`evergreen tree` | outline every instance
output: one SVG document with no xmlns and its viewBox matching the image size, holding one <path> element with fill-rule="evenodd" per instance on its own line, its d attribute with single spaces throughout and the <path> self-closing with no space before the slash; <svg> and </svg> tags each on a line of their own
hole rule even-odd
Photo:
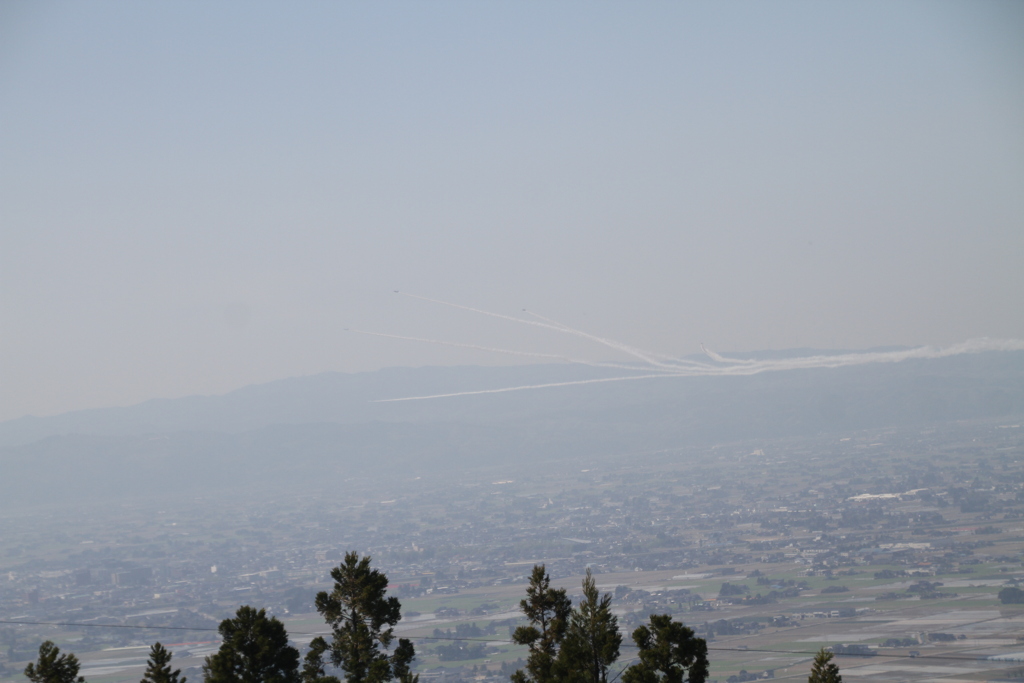
<svg viewBox="0 0 1024 683">
<path fill-rule="evenodd" d="M 170 665 L 172 654 L 158 642 L 151 646 L 151 651 L 147 664 L 147 668 L 140 683 L 186 683 L 187 677 L 180 677 L 180 669 L 172 671 Z"/>
<path fill-rule="evenodd" d="M 51 641 L 45 641 L 40 645 L 37 662 L 28 664 L 24 670 L 24 675 L 33 683 L 84 683 L 85 679 L 78 675 L 80 667 L 77 657 L 73 654 L 61 655 L 58 647 Z"/>
<path fill-rule="evenodd" d="M 554 680 L 554 666 L 560 645 L 565 635 L 571 610 L 571 602 L 564 589 L 554 589 L 550 587 L 550 579 L 543 565 L 534 565 L 526 597 L 519 605 L 530 622 L 530 626 L 519 626 L 514 632 L 512 638 L 515 643 L 530 647 L 525 670 L 517 670 L 511 677 L 512 683 L 549 683 Z"/>
<path fill-rule="evenodd" d="M 408 639 L 399 639 L 397 647 L 389 655 L 388 651 L 394 639 L 393 628 L 400 619 L 400 603 L 396 597 L 385 597 L 388 581 L 386 575 L 370 567 L 370 556 L 359 558 L 358 553 L 350 551 L 339 566 L 332 570 L 331 575 L 335 582 L 332 592 L 320 592 L 316 597 L 316 608 L 333 630 L 333 639 L 329 646 L 332 663 L 344 670 L 346 683 L 382 683 L 396 679 L 404 682 L 413 683 L 419 678 L 411 673 L 410 666 L 415 654 L 413 644 Z"/>
<path fill-rule="evenodd" d="M 298 668 L 299 664 L 299 651 L 288 644 L 288 636 L 283 624 L 274 617 L 268 618 L 264 609 L 258 610 L 249 606 L 243 606 L 238 609 L 235 618 L 225 620 L 218 626 L 223 641 L 218 653 L 207 658 L 203 667 L 205 683 L 298 683 L 300 679 Z"/>
<path fill-rule="evenodd" d="M 842 678 L 839 672 L 838 666 L 831 661 L 834 655 L 823 648 L 818 651 L 815 657 L 808 683 L 842 683 Z"/>
<path fill-rule="evenodd" d="M 640 626 L 631 634 L 639 650 L 640 662 L 627 668 L 622 677 L 623 683 L 681 683 L 685 680 L 689 683 L 704 683 L 708 675 L 707 644 L 705 640 L 694 636 L 694 632 L 679 622 L 673 621 L 670 615 L 651 615 L 649 626 Z"/>
<path fill-rule="evenodd" d="M 617 660 L 622 639 L 618 631 L 617 618 L 612 614 L 610 606 L 612 598 L 610 594 L 600 595 L 589 567 L 583 582 L 583 600 L 571 614 L 565 637 L 561 646 L 555 667 L 559 680 L 572 681 L 582 683 L 607 683 L 609 666 Z"/>
<path fill-rule="evenodd" d="M 301 678 L 303 683 L 340 683 L 339 678 L 332 676 L 327 676 L 325 672 L 325 664 L 323 660 L 323 654 L 330 649 L 324 638 L 318 636 L 311 641 L 309 652 L 305 655 Z"/>
</svg>

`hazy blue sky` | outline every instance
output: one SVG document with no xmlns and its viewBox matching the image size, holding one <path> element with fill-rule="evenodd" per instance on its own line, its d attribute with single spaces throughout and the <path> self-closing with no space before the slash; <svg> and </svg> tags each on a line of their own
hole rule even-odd
<svg viewBox="0 0 1024 683">
<path fill-rule="evenodd" d="M 250 383 L 329 370 L 358 371 L 393 365 L 510 362 L 502 357 L 353 335 L 347 327 L 609 358 L 604 349 L 394 296 L 395 288 L 513 314 L 526 307 L 604 335 L 665 353 L 693 353 L 701 341 L 719 350 L 945 344 L 979 336 L 1024 337 L 1024 3 L 971 2 L 554 3 L 494 2 L 327 3 L 3 2 L 0 12 L 0 419 L 188 394 L 221 392 Z"/>
</svg>

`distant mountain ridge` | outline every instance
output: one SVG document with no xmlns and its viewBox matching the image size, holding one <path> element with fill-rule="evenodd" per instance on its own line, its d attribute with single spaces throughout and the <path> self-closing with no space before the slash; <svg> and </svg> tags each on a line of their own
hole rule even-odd
<svg viewBox="0 0 1024 683">
<path fill-rule="evenodd" d="M 882 394 L 896 390 L 913 393 L 927 384 L 937 393 L 917 396 L 897 414 L 923 410 L 942 420 L 938 401 L 957 414 L 981 416 L 1022 411 L 1021 394 L 1024 390 L 1024 352 L 991 352 L 931 360 L 917 360 L 833 369 L 791 370 L 744 377 L 671 377 L 616 383 L 550 388 L 497 394 L 390 403 L 373 403 L 380 399 L 581 380 L 622 375 L 622 371 L 578 365 L 466 366 L 406 368 L 398 367 L 359 373 L 330 372 L 247 386 L 225 394 L 151 400 L 131 406 L 81 410 L 48 417 L 26 417 L 0 422 L 0 448 L 27 444 L 51 436 L 77 434 L 115 436 L 200 431 L 237 433 L 280 424 L 391 422 L 429 422 L 468 419 L 490 421 L 566 408 L 567 403 L 585 410 L 613 410 L 623 403 L 677 401 L 696 393 L 734 391 L 741 397 L 752 390 L 784 393 L 789 388 L 832 395 L 833 413 L 844 402 L 843 392 L 866 392 L 874 382 Z M 777 358 L 846 352 L 801 350 L 735 355 L 747 358 Z M 973 393 L 952 396 L 954 389 Z"/>
<path fill-rule="evenodd" d="M 71 499 L 111 498 L 129 491 L 183 492 L 272 485 L 280 487 L 330 482 L 332 478 L 395 471 L 412 473 L 534 460 L 545 461 L 757 439 L 769 439 L 1005 417 L 1012 421 L 1024 416 L 1024 352 L 990 352 L 929 360 L 724 377 L 672 377 L 394 403 L 373 403 L 378 399 L 606 377 L 621 371 L 570 365 L 495 367 L 397 368 L 358 374 L 328 373 L 252 386 L 220 396 L 156 400 L 130 407 L 83 411 L 45 418 L 26 418 L 0 423 L 0 506 L 27 504 L 45 496 Z"/>
<path fill-rule="evenodd" d="M 493 367 L 471 366 L 404 368 L 399 367 L 359 373 L 330 372 L 251 385 L 220 395 L 200 395 L 169 399 L 154 399 L 130 406 L 81 410 L 48 417 L 29 416 L 0 423 L 0 447 L 21 445 L 51 436 L 72 434 L 117 435 L 168 433 L 182 431 L 206 431 L 236 433 L 278 424 L 330 423 L 349 424 L 376 420 L 393 421 L 416 421 L 440 419 L 463 412 L 465 406 L 432 402 L 374 404 L 373 400 L 474 389 L 500 388 L 506 386 L 587 379 L 611 375 L 608 371 L 585 366 L 561 364 Z"/>
</svg>

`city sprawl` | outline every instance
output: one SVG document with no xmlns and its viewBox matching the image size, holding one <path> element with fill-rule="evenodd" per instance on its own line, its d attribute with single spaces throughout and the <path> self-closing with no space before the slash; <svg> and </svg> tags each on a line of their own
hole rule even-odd
<svg viewBox="0 0 1024 683">
<path fill-rule="evenodd" d="M 443 473 L 391 471 L 386 478 L 348 478 L 326 492 L 169 496 L 83 507 L 72 515 L 57 505 L 3 513 L 0 529 L 0 678 L 15 681 L 44 638 L 76 652 L 90 683 L 138 680 L 151 642 L 166 643 L 190 680 L 200 680 L 202 659 L 218 649 L 217 624 L 243 604 L 266 608 L 283 621 L 298 646 L 327 630 L 312 604 L 315 592 L 329 588 L 329 572 L 349 549 L 369 554 L 390 579 L 389 593 L 401 598 L 403 618 L 396 631 L 416 643 L 416 667 L 423 680 L 505 681 L 526 654 L 509 636 L 525 620 L 517 608 L 534 564 L 544 564 L 556 583 L 578 598 L 581 575 L 590 567 L 601 590 L 610 593 L 624 638 L 620 669 L 635 653 L 628 634 L 651 614 L 671 614 L 708 640 L 712 679 L 722 683 L 767 678 L 805 679 L 815 650 L 827 645 L 850 680 L 995 680 L 1024 676 L 1024 608 L 1013 589 L 1024 580 L 1024 429 L 1014 422 L 977 420 L 931 426 L 725 443 L 704 447 L 575 457 L 543 466 L 530 460 Z"/>
</svg>

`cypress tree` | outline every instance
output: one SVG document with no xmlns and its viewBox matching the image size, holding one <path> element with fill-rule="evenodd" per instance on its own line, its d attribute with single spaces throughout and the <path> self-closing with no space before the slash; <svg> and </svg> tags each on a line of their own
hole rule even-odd
<svg viewBox="0 0 1024 683">
<path fill-rule="evenodd" d="M 670 615 L 651 615 L 649 625 L 639 627 L 631 634 L 639 650 L 640 662 L 627 668 L 622 677 L 623 683 L 684 683 L 704 683 L 708 675 L 707 645 L 705 640 L 694 636 L 694 632 L 679 622 L 673 621 Z"/>
<path fill-rule="evenodd" d="M 333 639 L 329 646 L 332 663 L 344 670 L 346 683 L 382 683 L 396 679 L 410 683 L 419 679 L 411 673 L 410 665 L 416 654 L 412 643 L 406 639 L 399 639 L 394 651 L 389 654 L 389 649 L 394 639 L 393 628 L 400 619 L 400 603 L 396 597 L 386 597 L 388 577 L 377 569 L 371 569 L 369 555 L 360 559 L 357 552 L 348 552 L 340 565 L 332 570 L 331 575 L 335 582 L 332 592 L 320 592 L 316 597 L 316 608 L 333 630 Z"/>
<path fill-rule="evenodd" d="M 323 658 L 324 653 L 329 650 L 329 646 L 323 637 L 318 636 L 311 641 L 309 650 L 304 659 L 304 663 L 301 675 L 302 683 L 340 683 L 339 679 L 334 676 L 327 676 L 325 672 L 325 664 Z"/>
<path fill-rule="evenodd" d="M 607 683 L 608 668 L 617 660 L 622 639 L 618 631 L 617 618 L 612 614 L 610 605 L 612 598 L 610 594 L 600 595 L 589 567 L 583 582 L 583 599 L 571 614 L 565 637 L 561 646 L 555 668 L 559 679 L 583 683 Z"/>
<path fill-rule="evenodd" d="M 203 668 L 205 683 L 299 683 L 299 651 L 288 644 L 288 636 L 283 624 L 274 617 L 268 618 L 264 609 L 258 610 L 249 606 L 241 606 L 234 619 L 225 619 L 218 627 L 223 641 L 218 653 L 206 658 Z"/>
<path fill-rule="evenodd" d="M 559 649 L 566 632 L 572 607 L 564 589 L 554 589 L 550 587 L 550 578 L 543 565 L 534 565 L 526 597 L 519 606 L 530 621 L 530 626 L 519 626 L 514 632 L 512 638 L 515 643 L 530 647 L 525 670 L 517 670 L 511 677 L 512 683 L 549 683 L 554 680 L 554 666 Z"/>
<path fill-rule="evenodd" d="M 823 648 L 818 651 L 815 657 L 808 683 L 841 683 L 842 681 L 838 666 L 831 661 L 834 655 Z"/>
<path fill-rule="evenodd" d="M 80 667 L 79 661 L 75 655 L 70 653 L 61 656 L 60 649 L 51 641 L 47 640 L 40 645 L 37 662 L 28 664 L 24 670 L 24 675 L 33 683 L 84 683 L 85 679 L 78 675 Z"/>
<path fill-rule="evenodd" d="M 172 670 L 170 665 L 172 654 L 158 642 L 151 646 L 151 650 L 147 664 L 147 668 L 140 683 L 186 683 L 187 677 L 180 677 L 180 669 Z"/>
</svg>

